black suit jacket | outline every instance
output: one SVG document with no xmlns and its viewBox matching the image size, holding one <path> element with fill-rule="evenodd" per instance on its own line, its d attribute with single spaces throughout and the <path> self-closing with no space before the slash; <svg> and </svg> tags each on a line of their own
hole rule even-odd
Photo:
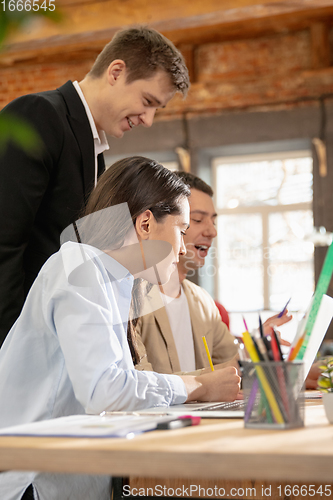
<svg viewBox="0 0 333 500">
<path fill-rule="evenodd" d="M 49 256 L 58 250 L 60 245 L 60 235 L 63 229 L 79 217 L 88 195 L 93 187 L 95 167 L 93 138 L 90 126 L 83 104 L 71 81 L 56 90 L 23 96 L 13 101 L 3 110 L 26 120 L 38 131 L 43 143 L 43 148 L 34 156 L 25 154 L 21 149 L 11 142 L 0 156 L 0 345 L 20 312 L 26 296 L 40 269 Z M 99 170 L 104 170 L 104 160 L 100 154 L 99 163 Z"/>
</svg>

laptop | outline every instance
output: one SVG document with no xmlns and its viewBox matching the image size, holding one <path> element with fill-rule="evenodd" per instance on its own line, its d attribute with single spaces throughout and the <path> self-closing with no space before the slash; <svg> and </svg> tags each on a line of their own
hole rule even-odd
<svg viewBox="0 0 333 500">
<path fill-rule="evenodd" d="M 180 415 L 198 416 L 205 418 L 243 418 L 246 404 L 245 400 L 237 400 L 231 403 L 225 402 L 204 403 L 194 402 L 186 403 L 178 405 L 173 405 L 167 408 L 163 407 L 158 407 L 150 408 L 136 412 L 142 414 L 148 413 L 152 414 L 182 416 Z M 313 363 L 333 316 L 333 298 L 323 295 L 312 333 L 303 358 L 304 367 L 303 372 L 304 382 Z M 309 397 L 313 399 L 313 392 Z"/>
</svg>

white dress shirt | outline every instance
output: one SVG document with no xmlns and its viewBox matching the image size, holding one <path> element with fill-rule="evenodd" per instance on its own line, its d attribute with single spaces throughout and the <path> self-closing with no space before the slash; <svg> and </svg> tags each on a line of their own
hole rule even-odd
<svg viewBox="0 0 333 500">
<path fill-rule="evenodd" d="M 105 410 L 131 410 L 182 403 L 187 399 L 186 387 L 180 377 L 135 370 L 127 341 L 127 321 L 131 298 L 133 278 L 128 271 L 111 257 L 88 245 L 68 242 L 61 247 L 60 251 L 50 257 L 42 268 L 29 293 L 21 313 L 8 335 L 0 351 L 0 428 L 68 415 L 89 413 L 98 414 Z M 110 478 L 103 476 L 84 476 L 19 472 L 0 473 L 0 500 L 19 500 L 28 485 L 32 483 L 41 500 L 54 500 L 69 498 L 73 500 L 96 500 L 109 499 Z"/>
<path fill-rule="evenodd" d="M 190 313 L 186 296 L 182 287 L 180 287 L 181 291 L 180 296 L 170 301 L 167 301 L 165 306 L 176 347 L 181 371 L 186 372 L 192 372 L 196 370 L 194 345 Z"/>
<path fill-rule="evenodd" d="M 99 134 L 95 122 L 87 102 L 81 89 L 78 82 L 74 80 L 73 84 L 83 104 L 89 121 L 93 136 L 94 142 L 95 169 L 94 187 L 97 183 L 98 171 L 98 163 L 97 159 L 98 155 L 109 149 L 109 144 L 108 144 L 105 132 L 101 130 Z"/>
</svg>

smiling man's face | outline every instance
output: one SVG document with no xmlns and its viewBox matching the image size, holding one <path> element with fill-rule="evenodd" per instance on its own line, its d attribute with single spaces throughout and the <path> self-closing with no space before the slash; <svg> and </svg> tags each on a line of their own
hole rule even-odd
<svg viewBox="0 0 333 500">
<path fill-rule="evenodd" d="M 192 188 L 189 200 L 190 206 L 190 226 L 185 235 L 184 240 L 187 251 L 186 255 L 180 257 L 180 261 L 178 267 L 181 282 L 190 270 L 194 270 L 203 266 L 210 247 L 217 234 L 215 225 L 217 216 L 212 198 L 207 194 L 199 190 Z"/>
<path fill-rule="evenodd" d="M 150 78 L 135 80 L 127 84 L 127 75 L 125 66 L 120 71 L 116 64 L 111 67 L 116 69 L 109 71 L 108 76 L 109 85 L 107 88 L 107 94 L 103 96 L 102 105 L 98 110 L 97 128 L 103 130 L 109 135 L 120 139 L 124 133 L 140 125 L 147 127 L 152 125 L 155 113 L 157 109 L 165 106 L 173 96 L 175 92 L 171 85 L 169 76 L 165 71 L 161 70 L 156 71 Z"/>
</svg>

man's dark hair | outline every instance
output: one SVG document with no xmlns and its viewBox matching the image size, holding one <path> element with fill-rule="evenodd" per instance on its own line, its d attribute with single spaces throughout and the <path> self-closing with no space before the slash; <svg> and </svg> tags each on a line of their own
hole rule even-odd
<svg viewBox="0 0 333 500">
<path fill-rule="evenodd" d="M 196 189 L 212 197 L 214 193 L 212 188 L 204 181 L 200 178 L 191 173 L 186 172 L 182 171 L 177 171 L 179 172 L 174 172 L 180 179 L 192 189 Z"/>
<path fill-rule="evenodd" d="M 156 71 L 163 70 L 169 75 L 171 83 L 174 89 L 186 96 L 188 89 L 190 85 L 188 71 L 183 56 L 171 41 L 155 30 L 145 27 L 138 27 L 121 30 L 115 34 L 113 38 L 104 48 L 97 58 L 89 73 L 90 76 L 97 78 L 102 76 L 113 60 L 120 59 L 126 63 L 127 77 L 126 83 L 130 83 L 136 80 L 143 79 L 148 79 L 153 76 Z"/>
</svg>

